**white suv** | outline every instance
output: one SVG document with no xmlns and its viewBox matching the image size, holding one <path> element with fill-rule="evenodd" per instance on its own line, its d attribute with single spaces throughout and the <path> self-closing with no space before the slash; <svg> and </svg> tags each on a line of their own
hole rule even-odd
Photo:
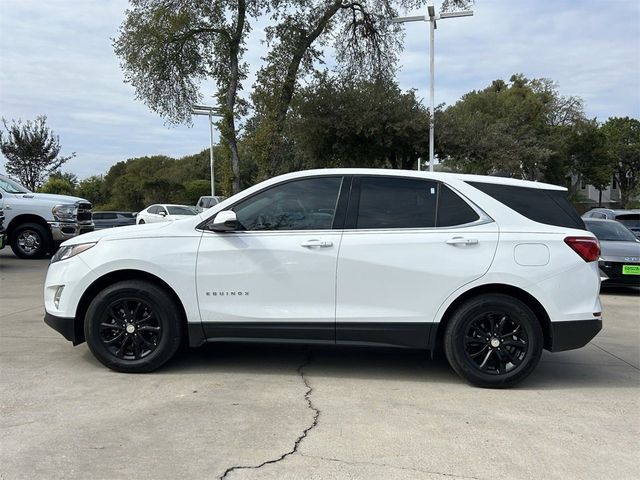
<svg viewBox="0 0 640 480">
<path fill-rule="evenodd" d="M 442 347 L 453 369 L 476 386 L 509 387 L 529 375 L 539 361 L 543 348 L 554 351 L 583 347 L 602 328 L 598 270 L 599 244 L 567 201 L 565 188 L 504 178 L 390 170 L 328 169 L 295 173 L 270 179 L 226 200 L 194 218 L 168 223 L 127 227 L 88 234 L 65 242 L 51 261 L 44 288 L 45 322 L 75 344 L 85 341 L 98 360 L 115 371 L 148 373 L 168 361 L 183 341 L 193 346 L 219 341 L 270 341 L 403 347 L 434 350 Z"/>
</svg>

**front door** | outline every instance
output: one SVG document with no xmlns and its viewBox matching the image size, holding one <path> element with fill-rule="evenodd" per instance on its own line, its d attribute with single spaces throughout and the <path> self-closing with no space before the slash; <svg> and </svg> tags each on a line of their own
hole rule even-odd
<svg viewBox="0 0 640 480">
<path fill-rule="evenodd" d="M 330 342 L 335 341 L 335 299 L 337 255 L 342 233 L 340 229 L 334 229 L 334 221 L 342 180 L 341 176 L 323 177 L 295 180 L 270 187 L 238 202 L 229 209 L 234 210 L 241 228 L 237 231 L 220 233 L 205 229 L 199 249 L 196 271 L 198 300 L 204 331 L 208 338 L 296 340 Z"/>
</svg>

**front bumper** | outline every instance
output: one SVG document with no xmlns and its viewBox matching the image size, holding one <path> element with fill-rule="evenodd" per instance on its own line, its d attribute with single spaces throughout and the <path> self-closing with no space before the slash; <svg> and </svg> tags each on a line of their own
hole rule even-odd
<svg viewBox="0 0 640 480">
<path fill-rule="evenodd" d="M 569 321 L 551 322 L 551 344 L 549 350 L 553 352 L 563 351 L 581 348 L 592 340 L 602 328 L 602 318 L 592 318 L 594 319 Z"/>
<path fill-rule="evenodd" d="M 93 222 L 86 223 L 70 222 L 48 222 L 49 224 L 54 242 L 60 242 L 88 232 L 94 231 L 95 227 Z"/>
<path fill-rule="evenodd" d="M 82 325 L 73 318 L 60 317 L 49 314 L 45 310 L 44 322 L 49 326 L 61 334 L 75 346 L 85 341 Z"/>
</svg>

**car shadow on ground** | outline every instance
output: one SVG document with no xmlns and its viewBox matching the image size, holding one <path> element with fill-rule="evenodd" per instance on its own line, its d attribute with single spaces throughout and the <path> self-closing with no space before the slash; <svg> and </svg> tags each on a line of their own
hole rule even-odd
<svg viewBox="0 0 640 480">
<path fill-rule="evenodd" d="M 610 295 L 633 296 L 640 296 L 640 288 L 632 286 L 607 286 L 606 284 L 602 284 L 600 294 L 605 295 L 610 294 Z"/>
<path fill-rule="evenodd" d="M 430 352 L 397 349 L 265 344 L 216 343 L 181 351 L 173 359 L 153 374 L 163 376 L 202 374 L 249 374 L 259 376 L 295 374 L 302 365 L 307 375 L 358 380 L 392 380 L 397 381 L 465 385 L 465 381 L 458 377 L 449 366 L 443 354 L 437 353 L 432 360 Z M 536 370 L 525 380 L 513 388 L 517 390 L 565 390 L 588 389 L 637 388 L 637 374 L 630 365 L 614 364 L 600 365 L 587 355 L 575 357 L 569 362 L 546 352 Z M 88 351 L 84 356 L 88 362 L 95 363 L 97 368 L 101 367 Z"/>
</svg>

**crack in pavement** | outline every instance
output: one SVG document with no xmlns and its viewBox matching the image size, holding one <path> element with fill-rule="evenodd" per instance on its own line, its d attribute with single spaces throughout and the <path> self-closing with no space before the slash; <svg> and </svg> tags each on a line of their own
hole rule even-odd
<svg viewBox="0 0 640 480">
<path fill-rule="evenodd" d="M 265 461 L 257 465 L 237 465 L 227 468 L 218 480 L 224 480 L 231 473 L 238 470 L 249 469 L 259 469 L 264 466 L 277 463 L 289 456 L 297 452 L 301 443 L 307 436 L 310 431 L 317 426 L 321 411 L 312 403 L 311 396 L 313 390 L 304 374 L 304 368 L 311 363 L 311 352 L 308 352 L 306 360 L 298 367 L 296 371 L 302 379 L 304 384 L 307 389 L 305 393 L 304 398 L 307 404 L 307 408 L 314 412 L 312 423 L 306 428 L 302 432 L 296 439 L 292 449 L 284 453 L 278 458 Z"/>
<path fill-rule="evenodd" d="M 391 468 L 396 469 L 431 474 L 451 478 L 474 480 L 482 480 L 478 477 L 468 476 L 434 471 L 410 467 L 406 467 L 389 464 L 363 461 L 351 461 L 330 457 L 326 457 L 313 455 L 309 455 L 301 453 L 300 455 L 307 458 L 311 458 L 351 465 L 366 465 Z"/>
</svg>

